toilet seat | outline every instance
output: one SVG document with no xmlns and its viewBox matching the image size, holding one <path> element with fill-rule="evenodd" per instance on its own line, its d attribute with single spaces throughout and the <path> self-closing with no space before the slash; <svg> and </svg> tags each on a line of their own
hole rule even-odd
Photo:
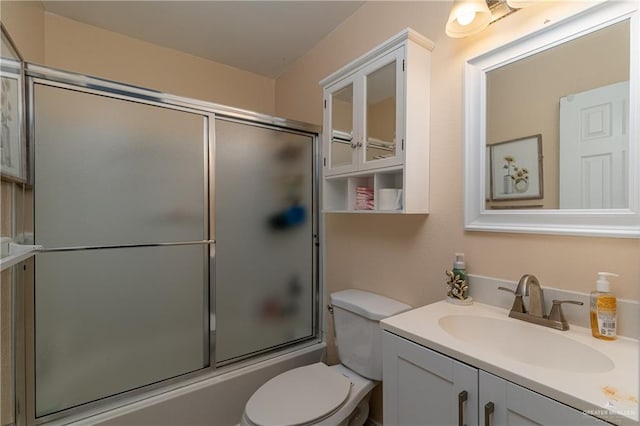
<svg viewBox="0 0 640 426">
<path fill-rule="evenodd" d="M 245 414 L 252 423 L 258 426 L 278 425 L 283 426 L 293 426 L 307 424 L 323 418 L 331 414 L 336 410 L 347 400 L 351 387 L 351 380 L 321 362 L 290 370 L 273 378 L 260 387 L 253 395 L 248 402 L 245 409 Z"/>
</svg>

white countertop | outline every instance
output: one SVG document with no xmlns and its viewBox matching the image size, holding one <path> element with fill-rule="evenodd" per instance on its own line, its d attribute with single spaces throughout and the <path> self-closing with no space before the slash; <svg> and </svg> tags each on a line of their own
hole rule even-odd
<svg viewBox="0 0 640 426">
<path fill-rule="evenodd" d="M 604 341 L 592 337 L 590 329 L 573 326 L 567 331 L 555 330 L 508 317 L 507 310 L 475 302 L 469 306 L 460 306 L 442 301 L 381 320 L 381 325 L 383 329 L 522 386 L 609 421 L 611 417 L 597 415 L 599 411 L 608 410 L 619 415 L 615 417 L 622 420 L 622 424 L 638 424 L 639 353 L 637 340 L 621 337 L 614 341 Z M 522 325 L 523 334 L 530 327 L 558 334 L 586 345 L 604 354 L 614 362 L 614 369 L 601 373 L 582 373 L 541 367 L 518 361 L 497 351 L 477 346 L 454 337 L 440 327 L 439 319 L 450 315 L 472 315 L 517 322 Z M 533 337 L 529 344 L 537 345 Z"/>
</svg>

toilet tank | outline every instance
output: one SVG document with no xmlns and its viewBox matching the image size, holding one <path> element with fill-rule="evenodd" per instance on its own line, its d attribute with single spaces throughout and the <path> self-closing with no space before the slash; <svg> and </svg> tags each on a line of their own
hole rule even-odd
<svg viewBox="0 0 640 426">
<path fill-rule="evenodd" d="M 367 378 L 378 381 L 382 380 L 382 354 L 380 320 L 411 309 L 411 306 L 389 298 L 365 291 L 351 289 L 337 292 L 330 294 L 330 300 L 333 307 L 333 316 L 337 350 L 341 363 L 350 369 Z"/>
</svg>

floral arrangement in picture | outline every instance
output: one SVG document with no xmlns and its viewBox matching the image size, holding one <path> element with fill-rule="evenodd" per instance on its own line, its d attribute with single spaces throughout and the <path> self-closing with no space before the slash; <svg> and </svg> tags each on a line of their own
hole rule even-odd
<svg viewBox="0 0 640 426">
<path fill-rule="evenodd" d="M 511 194 L 514 190 L 519 193 L 527 192 L 529 185 L 529 172 L 527 168 L 518 167 L 515 162 L 515 157 L 508 155 L 504 157 L 505 163 L 502 168 L 507 169 L 503 179 L 504 191 L 505 194 Z"/>
<path fill-rule="evenodd" d="M 539 134 L 488 145 L 490 161 L 488 166 L 490 170 L 489 177 L 489 197 L 491 201 L 539 199 L 543 199 L 542 150 L 542 138 Z"/>
</svg>

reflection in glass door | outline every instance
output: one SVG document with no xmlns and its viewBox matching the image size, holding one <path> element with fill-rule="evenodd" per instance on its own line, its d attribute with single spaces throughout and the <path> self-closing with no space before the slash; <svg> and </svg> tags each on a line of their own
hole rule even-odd
<svg viewBox="0 0 640 426">
<path fill-rule="evenodd" d="M 366 76 L 366 161 L 372 161 L 396 156 L 396 113 L 397 109 L 396 94 L 396 61 L 374 71 Z"/>
<path fill-rule="evenodd" d="M 346 166 L 353 166 L 356 161 L 354 157 L 356 142 L 354 138 L 354 85 L 351 83 L 331 93 L 331 125 L 332 131 L 330 149 L 330 168 L 333 169 Z"/>
</svg>

